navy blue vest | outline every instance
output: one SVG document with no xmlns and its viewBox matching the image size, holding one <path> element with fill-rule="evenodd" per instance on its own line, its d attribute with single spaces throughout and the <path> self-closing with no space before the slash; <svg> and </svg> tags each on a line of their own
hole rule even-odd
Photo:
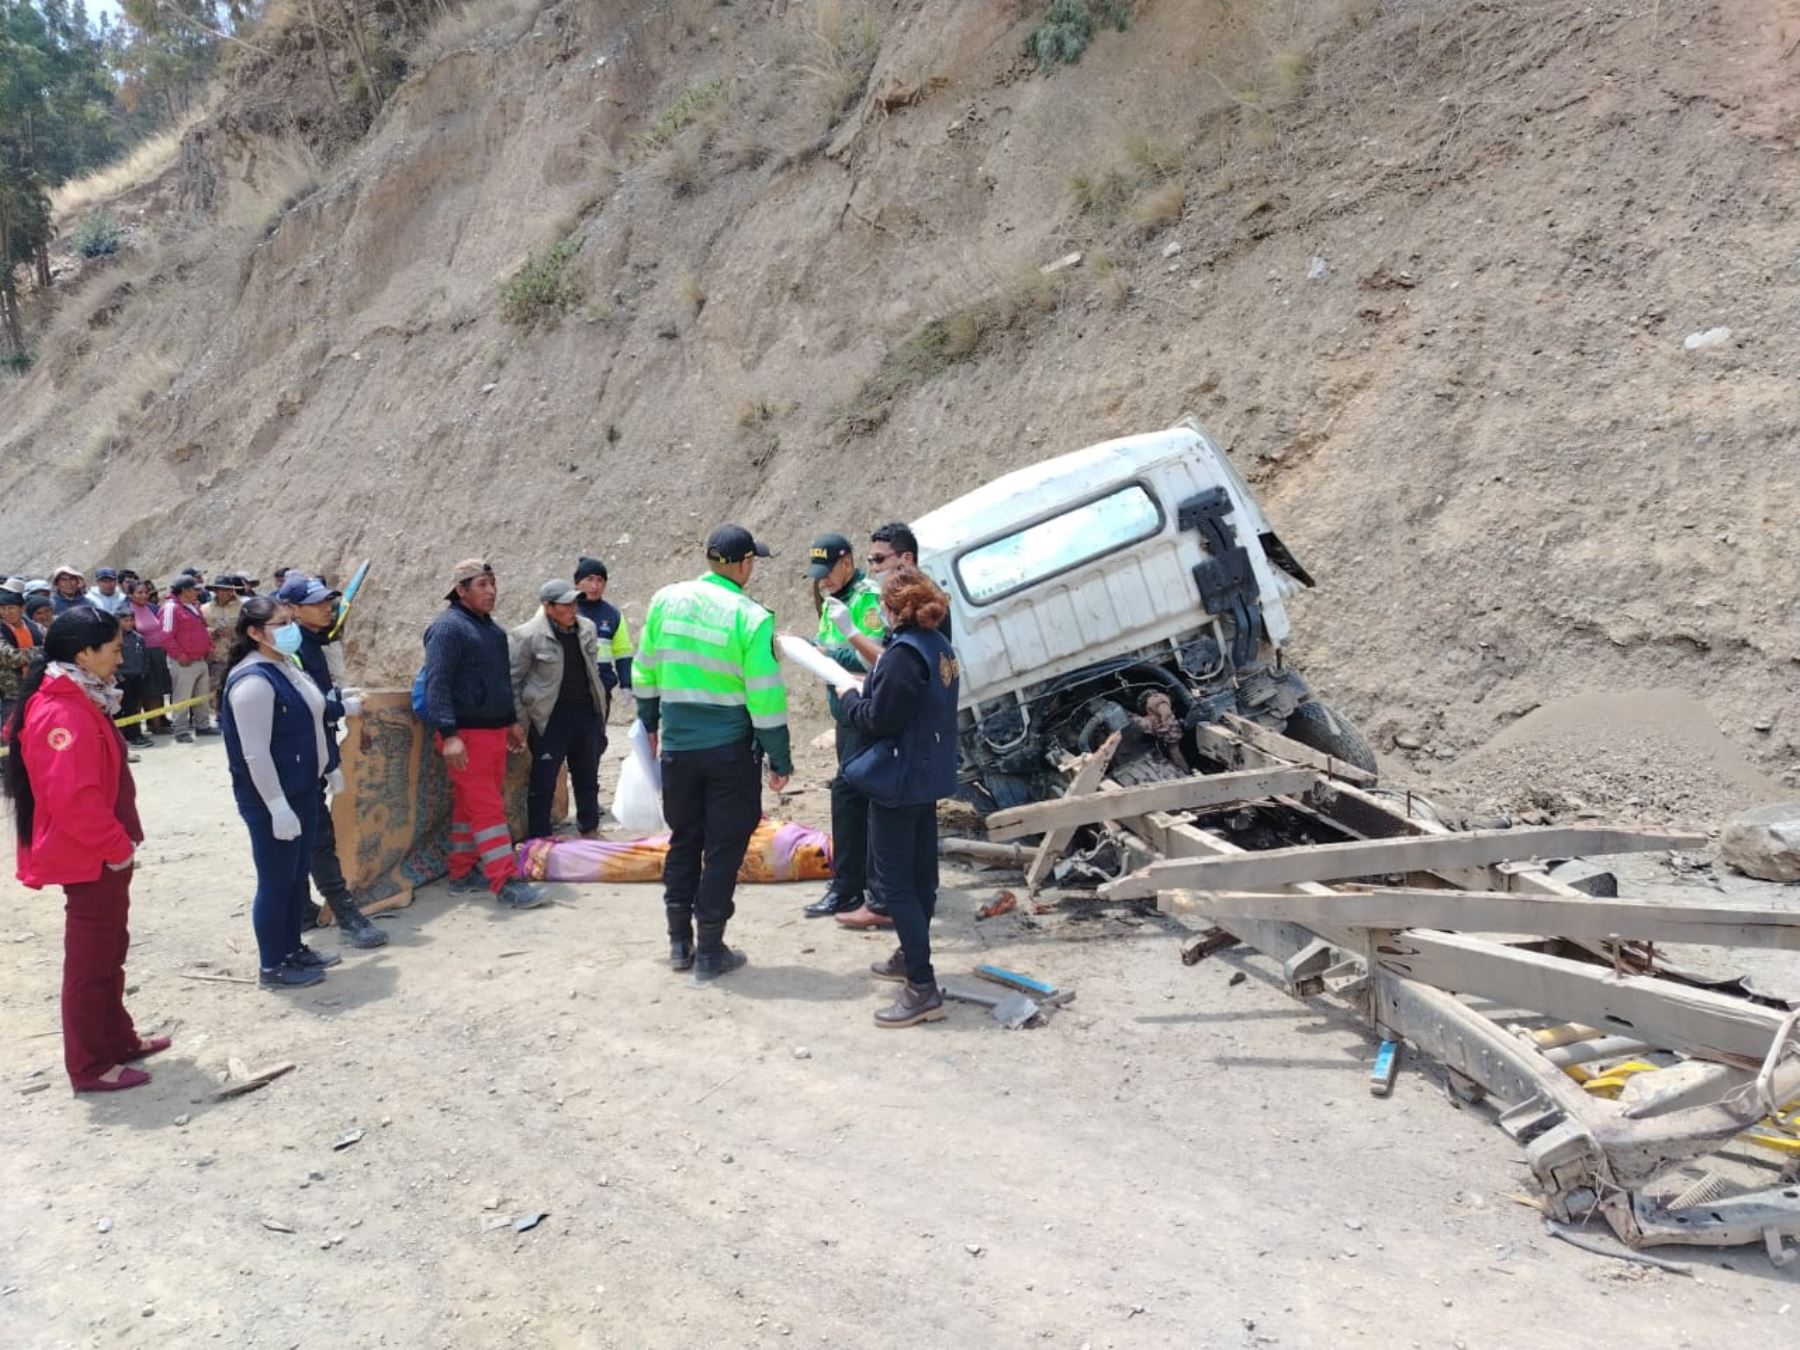
<svg viewBox="0 0 1800 1350">
<path fill-rule="evenodd" d="M 317 794 L 323 773 L 318 761 L 316 733 L 310 707 L 286 677 L 266 662 L 241 663 L 227 679 L 220 703 L 220 721 L 225 740 L 234 796 L 240 806 L 262 807 L 262 799 L 250 777 L 229 700 L 231 689 L 240 680 L 251 678 L 266 679 L 275 693 L 275 705 L 271 736 L 271 753 L 284 794 L 291 800 L 303 801 Z M 304 672 L 295 670 L 294 677 L 305 678 Z"/>
<path fill-rule="evenodd" d="M 924 661 L 929 675 L 923 705 L 904 731 L 896 738 L 904 773 L 896 805 L 921 805 L 949 797 L 955 793 L 957 776 L 957 706 L 960 683 L 958 662 L 951 643 L 941 632 L 909 627 L 895 634 L 887 645 L 912 648 Z"/>
</svg>

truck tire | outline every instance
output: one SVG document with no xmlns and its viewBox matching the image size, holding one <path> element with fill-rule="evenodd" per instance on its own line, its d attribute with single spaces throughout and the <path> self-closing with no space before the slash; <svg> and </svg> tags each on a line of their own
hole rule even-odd
<svg viewBox="0 0 1800 1350">
<path fill-rule="evenodd" d="M 1323 702 L 1315 699 L 1300 704 L 1289 717 L 1284 729 L 1287 736 L 1314 749 L 1371 773 L 1379 772 L 1376 757 L 1364 736 L 1354 724 Z"/>
</svg>

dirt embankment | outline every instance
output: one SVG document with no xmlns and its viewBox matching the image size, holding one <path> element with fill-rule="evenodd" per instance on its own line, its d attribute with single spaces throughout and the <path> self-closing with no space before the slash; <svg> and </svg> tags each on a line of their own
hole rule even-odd
<svg viewBox="0 0 1800 1350">
<path fill-rule="evenodd" d="M 361 660 L 385 678 L 405 679 L 448 559 L 489 552 L 521 613 L 532 586 L 585 551 L 606 554 L 625 602 L 694 567 L 697 542 L 717 518 L 744 518 L 787 552 L 762 589 L 798 619 L 803 592 L 785 570 L 815 530 L 914 515 L 1002 470 L 1194 410 L 1226 442 L 1322 589 L 1297 607 L 1300 655 L 1317 681 L 1388 749 L 1396 732 L 1460 755 L 1534 707 L 1594 691 L 1667 687 L 1700 699 L 1730 740 L 1789 782 L 1800 733 L 1800 543 L 1792 447 L 1800 426 L 1800 274 L 1790 254 L 1797 201 L 1794 22 L 1782 5 L 1518 3 L 1156 3 L 1046 79 L 1018 57 L 1030 20 L 1011 5 L 900 0 L 856 6 L 493 6 L 494 19 L 417 69 L 360 141 L 296 120 L 333 157 L 322 170 L 264 140 L 272 109 L 304 101 L 304 64 L 251 72 L 184 165 L 211 193 L 173 192 L 136 253 L 67 298 L 35 373 L 2 395 L 0 524 L 37 563 L 104 558 L 147 566 L 378 562 Z M 506 280 L 560 241 L 579 300 L 527 332 L 499 315 Z M 1046 282 L 1035 266 L 1078 249 L 1084 262 Z M 1730 339 L 1688 351 L 1684 337 L 1723 325 Z"/>
</svg>

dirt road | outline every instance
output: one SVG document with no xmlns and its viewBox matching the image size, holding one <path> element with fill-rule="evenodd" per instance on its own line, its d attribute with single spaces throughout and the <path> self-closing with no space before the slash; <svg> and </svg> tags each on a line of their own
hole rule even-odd
<svg viewBox="0 0 1800 1350">
<path fill-rule="evenodd" d="M 221 751 L 206 745 L 149 751 L 138 770 L 150 839 L 136 889 L 130 1003 L 142 1029 L 175 1034 L 149 1088 L 113 1097 L 70 1097 L 56 1041 L 61 902 L 8 882 L 0 958 L 0 1345 L 15 1347 L 218 1344 L 249 1347 L 1053 1346 L 1057 1347 L 1717 1345 L 1789 1335 L 1800 1290 L 1757 1251 L 1698 1258 L 1694 1280 L 1593 1257 L 1549 1241 L 1511 1194 L 1527 1189 L 1516 1151 L 1481 1110 L 1458 1110 L 1410 1063 L 1390 1100 L 1371 1100 L 1363 1083 L 1373 1046 L 1353 1025 L 1282 994 L 1265 960 L 1233 954 L 1188 970 L 1176 960 L 1177 930 L 1129 911 L 973 921 L 988 887 L 958 875 L 937 924 L 942 973 L 961 974 L 983 956 L 1078 986 L 1079 1002 L 1045 1029 L 1008 1032 L 963 1006 L 943 1025 L 892 1034 L 870 1024 L 884 990 L 862 972 L 886 946 L 797 915 L 813 888 L 750 888 L 733 931 L 753 963 L 722 987 L 697 992 L 663 965 L 655 889 L 558 886 L 556 906 L 517 915 L 428 889 L 411 909 L 382 919 L 394 941 L 377 954 L 350 953 L 322 987 L 292 995 L 183 978 L 181 972 L 253 974 L 246 839 L 230 807 Z M 263 1091 L 222 1103 L 211 1098 L 229 1058 L 299 1067 Z"/>
</svg>

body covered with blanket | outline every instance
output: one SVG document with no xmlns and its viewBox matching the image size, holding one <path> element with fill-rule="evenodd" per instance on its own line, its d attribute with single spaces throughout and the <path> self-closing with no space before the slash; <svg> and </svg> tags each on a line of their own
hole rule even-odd
<svg viewBox="0 0 1800 1350">
<path fill-rule="evenodd" d="M 573 838 L 532 840 L 517 853 L 517 873 L 530 881 L 644 883 L 661 881 L 669 842 L 668 833 L 648 838 L 618 842 Z M 778 822 L 765 817 L 757 825 L 739 873 L 739 882 L 756 883 L 827 880 L 831 877 L 831 838 L 828 833 L 790 822 Z"/>
</svg>

